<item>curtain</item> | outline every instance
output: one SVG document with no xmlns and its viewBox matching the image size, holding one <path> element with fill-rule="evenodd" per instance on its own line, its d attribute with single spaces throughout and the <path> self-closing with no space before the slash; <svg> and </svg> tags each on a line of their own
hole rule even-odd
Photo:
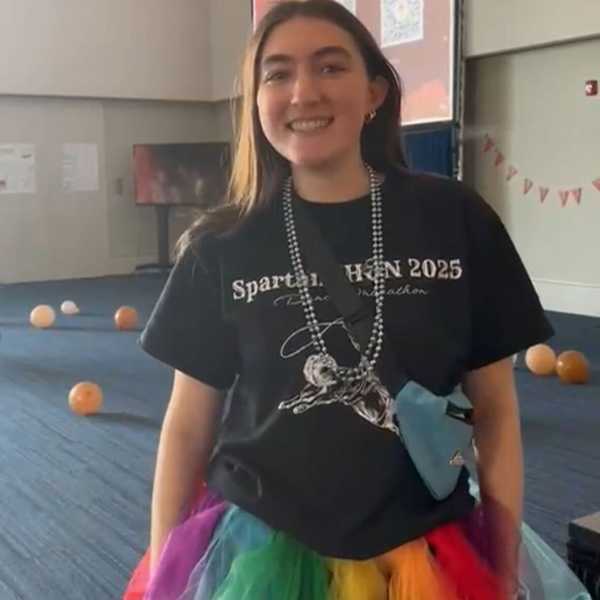
<svg viewBox="0 0 600 600">
<path fill-rule="evenodd" d="M 455 176 L 455 168 L 457 155 L 455 128 L 451 125 L 438 128 L 419 131 L 404 131 L 404 145 L 409 165 L 413 170 L 434 173 L 451 177 Z"/>
</svg>

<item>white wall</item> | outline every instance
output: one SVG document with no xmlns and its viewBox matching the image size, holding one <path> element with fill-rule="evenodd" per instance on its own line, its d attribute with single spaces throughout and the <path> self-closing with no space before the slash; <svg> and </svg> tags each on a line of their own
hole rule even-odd
<svg viewBox="0 0 600 600">
<path fill-rule="evenodd" d="M 251 0 L 84 0 L 0 0 L 0 94 L 187 100 L 220 100 L 231 96 L 244 44 L 251 31 Z M 466 55 L 470 57 L 600 35 L 600 3 L 596 0 L 570 0 L 568 4 L 559 0 L 465 0 Z"/>
<path fill-rule="evenodd" d="M 252 27 L 251 20 L 251 0 L 210 0 L 211 14 L 211 38 L 212 88 L 212 100 L 220 100 L 230 98 L 234 95 L 234 81 L 239 71 L 244 48 L 247 40 L 251 34 Z"/>
<path fill-rule="evenodd" d="M 199 101 L 212 99 L 212 82 L 210 49 L 210 4 L 203 0 L 0 0 L 0 94 L 186 100 Z M 238 0 L 224 0 L 230 3 Z"/>
<path fill-rule="evenodd" d="M 132 143 L 179 143 L 226 140 L 218 126 L 217 107 L 211 103 L 200 104 L 163 102 L 111 101 L 104 103 L 104 130 L 106 150 L 106 173 L 108 228 L 108 272 L 126 273 L 131 271 L 134 263 L 156 262 L 157 244 L 155 211 L 153 207 L 136 206 L 133 199 L 134 189 L 133 182 Z M 178 207 L 170 210 L 170 242 L 172 246 L 194 217 L 194 210 L 190 207 Z M 120 194 L 120 182 L 124 183 Z"/>
<path fill-rule="evenodd" d="M 465 52 L 468 58 L 488 54 L 585 38 L 600 35 L 600 1 L 594 0 L 464 0 L 466 41 Z"/>
<path fill-rule="evenodd" d="M 584 96 L 584 81 L 599 70 L 600 39 L 596 39 L 517 53 L 470 60 L 467 69 L 465 180 L 477 189 L 492 203 L 503 219 L 537 287 L 546 308 L 561 311 L 600 315 L 600 237 L 597 232 L 600 221 L 600 193 L 591 183 L 600 176 L 600 99 Z M 507 161 L 498 168 L 494 167 L 495 153 L 482 154 L 482 135 L 491 134 Z M 561 207 L 558 189 L 581 186 L 584 190 L 580 206 L 571 199 L 565 207 Z M 537 185 L 527 196 L 523 195 L 523 177 L 531 178 Z M 506 179 L 508 163 L 519 169 L 519 174 L 508 183 Z M 550 193 L 543 204 L 539 202 L 539 184 L 550 188 Z"/>
<path fill-rule="evenodd" d="M 0 194 L 0 283 L 99 276 L 132 272 L 137 265 L 157 261 L 156 221 L 152 208 L 135 206 L 133 198 L 132 169 L 132 147 L 134 143 L 213 141 L 224 139 L 216 127 L 220 118 L 215 107 L 208 104 L 18 97 L 0 98 L 0 143 L 35 143 L 37 189 L 35 194 Z M 62 188 L 62 143 L 97 143 L 99 160 L 99 190 L 94 192 L 65 192 Z M 172 211 L 171 238 L 172 243 L 193 217 L 189 208 L 182 207 Z M 123 192 L 119 192 L 118 180 L 123 180 Z"/>
<path fill-rule="evenodd" d="M 67 111 L 64 102 L 57 100 L 12 97 L 0 99 L 0 128 L 3 142 L 23 142 L 35 144 L 37 194 L 0 194 L 0 283 L 19 281 L 52 279 L 59 275 L 80 276 L 103 274 L 104 265 L 101 258 L 108 255 L 108 217 L 105 200 L 105 184 L 103 176 L 98 192 L 76 193 L 64 193 L 61 188 L 62 142 L 93 142 L 97 144 L 100 158 L 99 171 L 103 174 L 105 141 L 102 123 L 102 104 L 93 100 L 83 100 L 70 104 Z"/>
</svg>

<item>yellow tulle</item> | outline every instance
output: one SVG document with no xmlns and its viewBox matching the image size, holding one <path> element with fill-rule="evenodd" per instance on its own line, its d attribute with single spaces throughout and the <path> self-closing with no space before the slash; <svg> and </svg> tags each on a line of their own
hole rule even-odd
<svg viewBox="0 0 600 600">
<path fill-rule="evenodd" d="M 359 561 L 332 560 L 330 566 L 332 575 L 331 588 L 331 600 L 388 600 L 388 583 L 387 578 L 378 567 L 375 560 Z"/>
<path fill-rule="evenodd" d="M 331 586 L 331 600 L 459 600 L 450 583 L 436 564 L 430 552 L 426 541 L 422 538 L 406 544 L 376 559 L 365 561 L 354 561 L 332 560 L 329 566 L 332 575 Z"/>
</svg>

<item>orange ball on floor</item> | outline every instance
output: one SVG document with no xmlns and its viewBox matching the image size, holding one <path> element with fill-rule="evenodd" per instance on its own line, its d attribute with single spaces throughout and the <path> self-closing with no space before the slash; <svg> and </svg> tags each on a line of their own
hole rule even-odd
<svg viewBox="0 0 600 600">
<path fill-rule="evenodd" d="M 525 362 L 530 371 L 537 375 L 545 376 L 554 374 L 556 366 L 556 355 L 553 349 L 547 345 L 543 344 L 538 344 L 529 348 L 526 353 Z"/>
<path fill-rule="evenodd" d="M 56 314 L 53 308 L 48 305 L 38 305 L 30 312 L 30 322 L 34 327 L 43 329 L 51 327 L 55 323 Z"/>
<path fill-rule="evenodd" d="M 128 330 L 135 329 L 138 324 L 138 314 L 135 308 L 127 306 L 121 306 L 116 312 L 114 318 L 117 329 L 122 330 Z"/>
<path fill-rule="evenodd" d="M 79 382 L 71 390 L 68 397 L 70 407 L 73 412 L 81 416 L 97 413 L 102 408 L 103 400 L 103 396 L 102 389 L 96 384 L 92 382 Z"/>
<path fill-rule="evenodd" d="M 559 378 L 565 383 L 574 384 L 583 384 L 588 382 L 589 378 L 589 363 L 585 356 L 580 352 L 571 350 L 561 353 L 558 358 L 556 367 Z"/>
</svg>

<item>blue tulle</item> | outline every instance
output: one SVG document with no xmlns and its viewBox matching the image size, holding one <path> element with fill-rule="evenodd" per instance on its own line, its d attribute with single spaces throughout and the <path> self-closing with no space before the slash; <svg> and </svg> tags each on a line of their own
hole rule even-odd
<svg viewBox="0 0 600 600">
<path fill-rule="evenodd" d="M 591 596 L 587 592 L 583 585 L 566 564 L 527 524 L 523 524 L 521 530 L 523 543 L 522 547 L 520 571 L 521 575 L 521 584 L 523 588 L 523 598 L 551 600 L 591 600 Z"/>
<path fill-rule="evenodd" d="M 236 507 L 231 507 L 223 517 L 215 533 L 213 540 L 204 557 L 193 570 L 181 600 L 203 600 L 214 597 L 217 591 L 229 573 L 234 559 L 241 554 L 252 551 L 265 545 L 268 541 L 272 534 L 272 529 L 256 518 Z"/>
</svg>

